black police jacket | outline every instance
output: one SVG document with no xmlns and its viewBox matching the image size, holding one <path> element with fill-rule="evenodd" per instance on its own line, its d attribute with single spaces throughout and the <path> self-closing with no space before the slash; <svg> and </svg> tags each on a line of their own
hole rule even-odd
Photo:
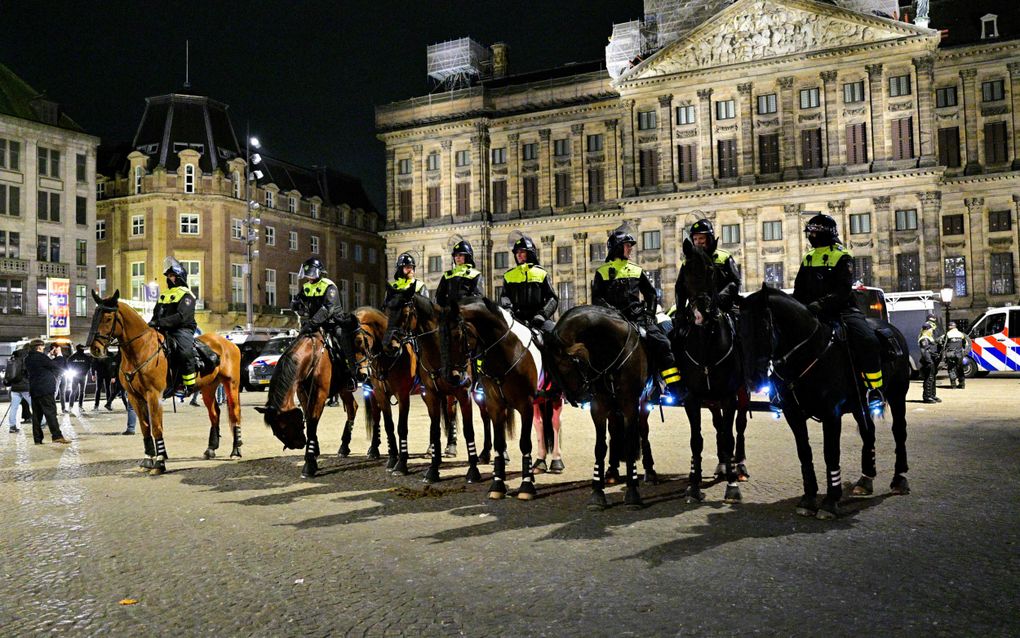
<svg viewBox="0 0 1020 638">
<path fill-rule="evenodd" d="M 628 260 L 616 259 L 604 264 L 597 269 L 592 285 L 592 304 L 614 307 L 631 320 L 642 319 L 654 315 L 656 303 L 656 290 L 642 269 Z"/>
<path fill-rule="evenodd" d="M 731 308 L 735 299 L 739 293 L 740 287 L 740 279 L 735 262 L 730 254 L 723 250 L 716 250 L 712 256 L 713 260 L 713 267 L 716 278 L 718 305 L 722 310 L 727 311 Z M 675 308 L 680 309 L 685 308 L 688 302 L 686 289 L 682 284 L 685 264 L 681 264 L 675 286 Z"/>
<path fill-rule="evenodd" d="M 550 320 L 558 307 L 558 297 L 551 286 L 549 273 L 539 265 L 524 263 L 517 266 L 504 273 L 500 304 L 511 309 L 514 315 L 528 322 L 537 316 Z"/>
<path fill-rule="evenodd" d="M 338 288 L 330 279 L 321 278 L 315 282 L 306 282 L 292 304 L 292 308 L 305 320 L 302 325 L 304 329 L 315 330 L 327 323 L 336 315 L 340 314 L 342 310 Z"/>
<path fill-rule="evenodd" d="M 448 306 L 452 299 L 460 300 L 471 297 L 481 297 L 483 293 L 481 282 L 481 272 L 468 264 L 463 264 L 445 272 L 436 290 L 436 303 L 442 306 Z"/>
<path fill-rule="evenodd" d="M 197 328 L 197 323 L 194 316 L 195 306 L 195 296 L 187 286 L 177 286 L 162 293 L 156 305 L 149 325 L 154 327 L 163 332 L 179 329 L 186 329 L 194 332 Z"/>
<path fill-rule="evenodd" d="M 852 255 L 840 244 L 812 249 L 803 259 L 795 281 L 793 296 L 816 314 L 834 318 L 847 311 L 859 311 L 853 298 L 852 289 L 854 274 L 854 261 Z"/>
</svg>

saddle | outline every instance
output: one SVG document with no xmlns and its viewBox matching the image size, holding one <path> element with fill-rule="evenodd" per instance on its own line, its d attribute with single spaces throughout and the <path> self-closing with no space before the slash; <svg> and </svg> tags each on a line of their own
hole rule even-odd
<svg viewBox="0 0 1020 638">
<path fill-rule="evenodd" d="M 879 341 L 881 352 L 881 357 L 883 361 L 890 362 L 903 356 L 904 354 L 900 343 L 897 339 L 893 330 L 886 326 L 880 326 L 874 330 Z"/>
<path fill-rule="evenodd" d="M 195 362 L 195 369 L 199 377 L 212 374 L 219 365 L 220 361 L 219 355 L 203 342 L 196 338 L 194 342 Z M 167 383 L 165 397 L 173 393 L 181 383 L 181 372 L 173 363 L 173 347 L 169 345 L 172 340 L 168 338 L 163 340 L 162 347 L 168 360 Z"/>
</svg>

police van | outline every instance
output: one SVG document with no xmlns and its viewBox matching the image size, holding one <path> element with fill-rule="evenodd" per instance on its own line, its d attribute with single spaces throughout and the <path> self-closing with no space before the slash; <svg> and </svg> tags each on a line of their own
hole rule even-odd
<svg viewBox="0 0 1020 638">
<path fill-rule="evenodd" d="M 1007 307 L 988 308 L 973 325 L 968 334 L 971 341 L 971 350 L 964 362 L 966 376 L 984 376 L 992 372 L 1013 372 L 1020 371 L 1020 307 Z"/>
<path fill-rule="evenodd" d="M 260 391 L 266 388 L 270 384 L 275 367 L 282 355 L 299 335 L 295 329 L 277 334 L 267 342 L 259 355 L 248 366 L 248 375 L 250 389 Z"/>
</svg>

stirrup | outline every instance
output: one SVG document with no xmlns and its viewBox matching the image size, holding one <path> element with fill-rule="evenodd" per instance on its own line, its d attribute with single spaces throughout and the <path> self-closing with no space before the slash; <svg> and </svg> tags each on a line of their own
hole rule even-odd
<svg viewBox="0 0 1020 638">
<path fill-rule="evenodd" d="M 877 388 L 872 388 L 867 391 L 867 406 L 873 418 L 874 417 L 880 418 L 884 416 L 885 400 L 881 390 Z"/>
</svg>

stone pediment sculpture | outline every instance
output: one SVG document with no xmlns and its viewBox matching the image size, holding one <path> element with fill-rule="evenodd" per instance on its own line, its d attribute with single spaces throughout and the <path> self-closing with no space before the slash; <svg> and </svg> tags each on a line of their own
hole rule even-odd
<svg viewBox="0 0 1020 638">
<path fill-rule="evenodd" d="M 736 2 L 623 74 L 617 82 L 623 82 L 761 60 L 912 38 L 931 38 L 933 48 L 939 38 L 936 31 L 910 24 L 863 14 L 810 0 L 738 0 Z"/>
</svg>

